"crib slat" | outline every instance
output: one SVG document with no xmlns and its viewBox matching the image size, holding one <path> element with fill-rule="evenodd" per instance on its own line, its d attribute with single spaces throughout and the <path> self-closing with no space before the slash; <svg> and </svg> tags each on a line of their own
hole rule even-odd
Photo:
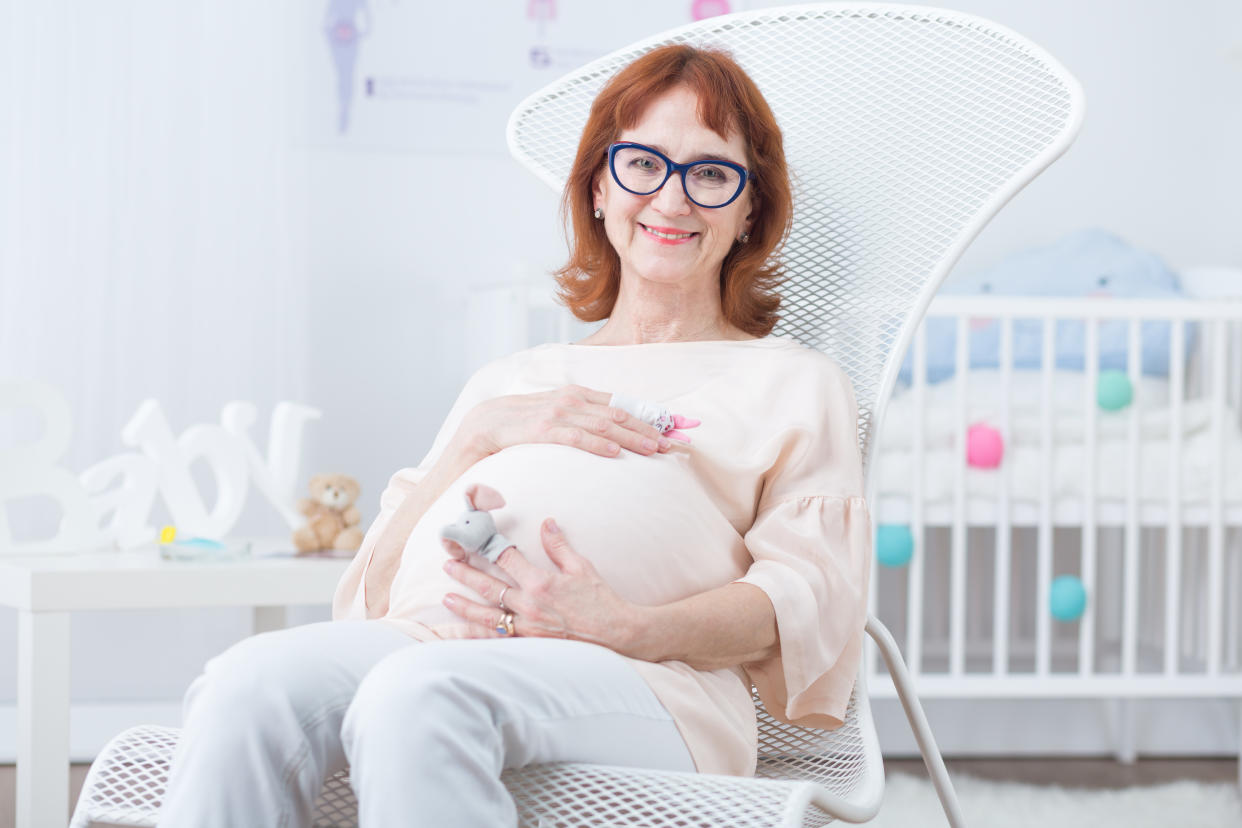
<svg viewBox="0 0 1242 828">
<path fill-rule="evenodd" d="M 1227 636 L 1224 642 L 1224 651 L 1227 656 L 1224 660 L 1224 666 L 1230 670 L 1242 670 L 1242 554 L 1236 548 L 1231 551 L 1230 559 L 1231 565 L 1227 567 L 1227 594 L 1226 609 L 1227 617 L 1225 627 Z"/>
<path fill-rule="evenodd" d="M 1052 565 L 1052 495 L 1051 491 L 1052 425 L 1053 373 L 1055 369 L 1054 333 L 1056 328 L 1052 316 L 1044 316 L 1042 323 L 1041 397 L 1042 401 L 1040 451 L 1040 497 L 1037 554 L 1037 598 L 1035 610 L 1036 626 L 1036 674 L 1047 675 L 1050 669 L 1051 627 L 1049 601 Z"/>
<path fill-rule="evenodd" d="M 1238 370 L 1242 367 L 1242 324 L 1232 320 L 1226 322 L 1226 329 L 1229 333 L 1228 351 L 1230 355 L 1228 363 L 1234 370 L 1229 373 L 1229 393 L 1228 400 L 1237 408 L 1242 405 L 1242 370 Z"/>
<path fill-rule="evenodd" d="M 1095 589 L 1096 573 L 1096 494 L 1098 470 L 1097 441 L 1097 390 L 1099 367 L 1099 319 L 1092 317 L 1086 321 L 1084 412 L 1085 440 L 1085 460 L 1083 493 L 1084 499 L 1084 518 L 1080 533 L 1081 568 L 1080 576 L 1088 598 L 1087 604 L 1079 625 L 1079 674 L 1085 676 L 1093 672 L 1094 658 L 1095 615 L 1098 605 L 1097 593 Z"/>
<path fill-rule="evenodd" d="M 1226 669 L 1242 669 L 1242 550 L 1237 550 L 1235 541 L 1226 560 L 1227 566 L 1226 606 L 1225 639 L 1222 643 L 1225 656 L 1223 660 Z M 1229 393 L 1228 402 L 1236 412 L 1242 409 L 1242 324 L 1230 320 L 1226 325 L 1229 341 Z"/>
<path fill-rule="evenodd" d="M 1226 361 L 1226 323 L 1222 320 L 1211 324 L 1212 333 L 1211 364 L 1211 437 L 1214 450 L 1212 454 L 1210 504 L 1210 519 L 1208 531 L 1208 572 L 1205 586 L 1207 590 L 1207 637 L 1206 670 L 1208 675 L 1218 675 L 1221 667 L 1223 566 L 1223 473 Z"/>
<path fill-rule="evenodd" d="M 875 570 L 878 564 L 878 558 L 875 552 L 878 547 L 877 535 L 879 530 L 878 513 L 876 506 L 876 485 L 873 475 L 866 492 L 867 502 L 873 504 L 871 532 L 872 556 L 870 564 L 872 571 L 869 578 L 867 606 L 871 614 L 881 615 L 881 608 L 879 602 L 879 575 Z M 863 636 L 863 663 L 869 677 L 876 681 L 880 678 L 882 660 L 878 649 L 870 636 Z M 872 440 L 873 452 L 879 448 L 873 431 Z M 877 428 L 885 425 L 876 420 Z M 886 411 L 885 417 L 889 416 Z"/>
<path fill-rule="evenodd" d="M 914 337 L 912 396 L 914 410 L 913 437 L 912 446 L 914 465 L 911 487 L 911 529 L 914 541 L 913 554 L 907 573 L 907 667 L 916 678 L 922 671 L 923 635 L 923 601 L 925 586 L 925 536 L 923 495 L 925 468 L 925 409 L 927 333 L 925 320 Z"/>
<path fill-rule="evenodd" d="M 997 321 L 1001 326 L 1000 358 L 1002 399 L 1001 426 L 1003 445 L 1010 447 L 1010 456 L 999 468 L 998 501 L 995 552 L 995 570 L 993 610 L 993 671 L 997 676 L 1007 674 L 1010 601 L 1011 521 L 1011 507 L 1009 493 L 1010 472 L 1013 466 L 1012 457 L 1013 436 L 1011 411 L 1012 393 L 1012 362 L 1013 318 L 1006 317 Z"/>
<path fill-rule="evenodd" d="M 956 391 L 956 439 L 953 516 L 950 574 L 950 633 L 949 671 L 954 677 L 964 674 L 966 597 L 966 529 L 965 510 L 966 436 L 968 369 L 968 317 L 959 315 L 957 319 L 956 334 L 955 375 L 958 379 Z"/>
<path fill-rule="evenodd" d="M 1179 664 L 1179 631 L 1181 607 L 1181 458 L 1182 402 L 1184 395 L 1184 321 L 1179 318 L 1171 323 L 1170 374 L 1170 407 L 1171 411 L 1168 460 L 1169 468 L 1167 497 L 1169 521 L 1166 537 L 1165 611 L 1164 671 L 1168 675 L 1176 674 Z"/>
<path fill-rule="evenodd" d="M 1139 451 L 1139 404 L 1131 404 L 1128 413 L 1128 460 L 1126 480 L 1126 515 L 1124 549 L 1123 621 L 1122 628 L 1121 674 L 1127 676 L 1135 675 L 1137 668 L 1137 657 L 1140 557 L 1140 540 L 1138 516 L 1138 491 L 1137 482 L 1142 472 Z M 1132 388 L 1138 389 L 1141 377 L 1141 356 L 1138 320 L 1132 319 L 1128 323 L 1127 372 Z"/>
</svg>

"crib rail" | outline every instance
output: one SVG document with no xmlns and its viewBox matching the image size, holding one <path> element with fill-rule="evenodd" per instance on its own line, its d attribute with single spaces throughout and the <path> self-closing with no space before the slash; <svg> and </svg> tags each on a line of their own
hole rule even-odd
<svg viewBox="0 0 1242 828">
<path fill-rule="evenodd" d="M 1242 319 L 1242 300 L 1156 299 L 964 295 L 940 295 L 933 299 L 925 319 L 971 317 L 996 319 L 1095 320 L 1121 320 L 1154 321 L 1172 320 L 1193 321 L 1216 320 L 1237 321 Z"/>
<path fill-rule="evenodd" d="M 895 633 L 922 696 L 1242 697 L 1242 497 L 1225 498 L 1227 452 L 1242 445 L 1238 416 L 1242 387 L 1242 302 L 1230 301 L 938 296 L 914 339 L 908 399 L 912 419 L 902 491 L 885 495 L 884 463 L 875 464 L 869 493 L 878 523 L 909 527 L 914 555 L 903 569 L 880 569 L 872 580 L 872 605 Z M 967 475 L 982 473 L 966 464 L 971 382 L 983 372 L 972 367 L 972 337 L 981 325 L 996 326 L 997 367 L 986 374 L 1000 403 L 989 423 L 1008 450 L 1013 432 L 1015 383 L 1039 383 L 1038 485 L 1034 495 L 1016 496 L 1010 469 L 1004 461 L 991 471 L 987 494 L 967 487 Z M 1143 441 L 1138 404 L 1104 415 L 1098 403 L 1102 325 L 1124 326 L 1124 377 L 1138 390 L 1145 371 L 1142 343 L 1150 340 L 1151 322 L 1168 328 L 1166 471 L 1160 499 L 1143 494 Z M 1057 334 L 1068 321 L 1083 328 L 1079 496 L 1054 495 L 1054 452 L 1060 448 L 1054 426 L 1054 376 L 1058 362 Z M 938 472 L 953 475 L 948 499 L 929 500 L 924 491 L 932 455 L 928 450 L 928 331 L 953 330 L 953 463 Z M 1184 477 L 1185 409 L 1191 402 L 1209 408 L 1207 468 L 1191 468 L 1196 480 L 1207 480 L 1206 493 L 1188 500 Z M 1106 497 L 1099 494 L 1102 417 L 1124 418 L 1125 491 Z M 1088 597 L 1078 620 L 1054 620 L 1049 605 L 1055 576 L 1077 576 Z M 1016 325 L 1040 334 L 1037 377 L 1017 373 L 1014 348 Z M 893 692 L 878 659 L 871 659 L 871 691 L 878 696 Z"/>
</svg>

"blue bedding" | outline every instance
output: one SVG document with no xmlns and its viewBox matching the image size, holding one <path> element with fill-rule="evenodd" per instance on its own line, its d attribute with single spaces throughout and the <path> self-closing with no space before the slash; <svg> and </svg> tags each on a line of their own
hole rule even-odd
<svg viewBox="0 0 1242 828">
<path fill-rule="evenodd" d="M 1114 234 L 1098 229 L 1088 229 L 1069 234 L 1051 245 L 1014 254 L 994 266 L 966 278 L 953 280 L 941 289 L 940 295 L 1020 295 L 1042 297 L 1108 296 L 1122 298 L 1180 298 L 1182 294 L 1176 274 L 1155 254 L 1135 248 Z M 930 319 L 927 324 L 927 382 L 934 383 L 950 378 L 955 371 L 956 325 L 953 319 Z M 1171 323 L 1154 321 L 1140 324 L 1141 373 L 1154 376 L 1168 375 Z M 1085 370 L 1085 323 L 1062 320 L 1055 325 L 1055 359 L 1058 370 Z M 997 320 L 972 322 L 969 331 L 969 358 L 971 369 L 999 368 L 1000 325 Z M 1042 319 L 1019 319 L 1014 321 L 1013 340 L 1014 368 L 1039 369 L 1042 347 Z M 1126 370 L 1127 321 L 1119 320 L 1099 323 L 1100 370 Z M 1197 334 L 1194 324 L 1185 326 L 1185 354 L 1189 356 Z M 898 381 L 910 383 L 912 358 L 907 353 Z"/>
</svg>

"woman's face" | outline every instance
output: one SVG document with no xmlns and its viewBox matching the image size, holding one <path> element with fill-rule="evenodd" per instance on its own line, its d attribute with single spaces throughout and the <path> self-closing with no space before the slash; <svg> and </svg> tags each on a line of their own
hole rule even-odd
<svg viewBox="0 0 1242 828">
<path fill-rule="evenodd" d="M 752 225 L 752 188 L 749 182 L 736 200 L 722 208 L 704 208 L 690 201 L 684 192 L 680 175 L 672 175 L 657 193 L 641 196 L 626 191 L 616 183 L 606 165 L 596 179 L 594 206 L 603 211 L 606 233 L 620 259 L 622 280 L 641 279 L 662 283 L 717 283 L 722 261 L 735 242 Z M 699 122 L 697 96 L 686 87 L 677 87 L 652 101 L 634 127 L 623 131 L 617 140 L 637 142 L 656 149 L 679 164 L 703 159 L 730 160 L 746 168 L 746 146 L 741 134 L 733 133 L 726 139 Z"/>
</svg>

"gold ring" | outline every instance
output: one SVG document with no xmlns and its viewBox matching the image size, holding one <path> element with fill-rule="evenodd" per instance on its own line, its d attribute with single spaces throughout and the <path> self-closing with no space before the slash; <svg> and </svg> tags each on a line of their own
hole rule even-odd
<svg viewBox="0 0 1242 828">
<path fill-rule="evenodd" d="M 515 617 L 513 612 L 505 612 L 495 628 L 495 630 L 500 636 L 512 637 L 516 635 L 514 620 Z"/>
<path fill-rule="evenodd" d="M 498 604 L 500 609 L 506 611 L 508 610 L 504 603 L 504 598 L 505 594 L 510 587 L 506 585 L 500 592 L 498 600 Z"/>
</svg>

